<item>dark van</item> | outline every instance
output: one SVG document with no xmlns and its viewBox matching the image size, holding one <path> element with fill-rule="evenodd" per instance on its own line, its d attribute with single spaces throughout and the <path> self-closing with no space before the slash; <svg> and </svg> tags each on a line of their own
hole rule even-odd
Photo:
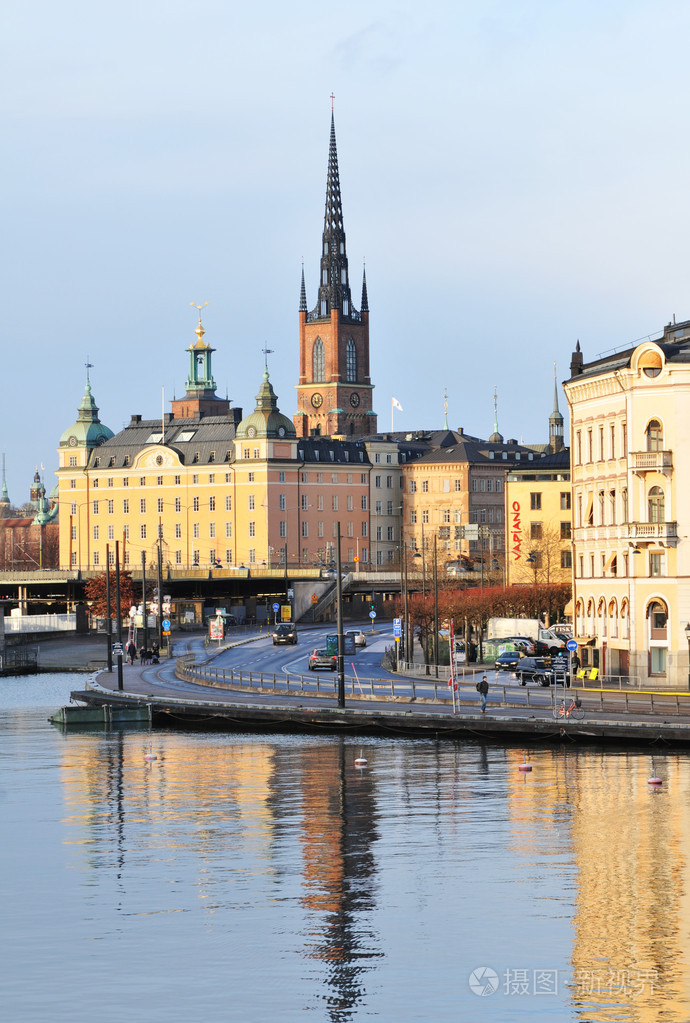
<svg viewBox="0 0 690 1023">
<path fill-rule="evenodd" d="M 273 635 L 273 645 L 286 644 L 297 645 L 297 631 L 294 623 L 279 623 L 275 628 Z"/>
</svg>

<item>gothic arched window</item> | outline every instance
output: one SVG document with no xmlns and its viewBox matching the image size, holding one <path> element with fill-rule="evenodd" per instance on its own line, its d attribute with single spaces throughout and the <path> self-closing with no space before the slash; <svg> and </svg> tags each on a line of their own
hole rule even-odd
<svg viewBox="0 0 690 1023">
<path fill-rule="evenodd" d="M 312 378 L 313 382 L 321 382 L 325 381 L 325 353 L 323 341 L 318 337 L 314 343 L 312 356 L 313 360 L 312 373 Z"/>
<path fill-rule="evenodd" d="M 346 381 L 352 383 L 357 381 L 357 355 L 355 343 L 351 337 L 347 342 L 346 353 Z"/>
</svg>

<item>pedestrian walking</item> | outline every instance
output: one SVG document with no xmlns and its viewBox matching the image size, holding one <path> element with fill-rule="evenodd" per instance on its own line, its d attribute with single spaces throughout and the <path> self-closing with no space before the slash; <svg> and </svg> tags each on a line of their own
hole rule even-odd
<svg viewBox="0 0 690 1023">
<path fill-rule="evenodd" d="M 489 691 L 489 686 L 487 676 L 483 674 L 481 681 L 477 683 L 476 688 L 480 695 L 480 704 L 481 712 L 485 714 L 487 700 L 487 696 Z"/>
<path fill-rule="evenodd" d="M 133 641 L 130 640 L 126 648 L 127 655 L 130 663 L 133 666 L 137 654 L 136 647 Z"/>
<path fill-rule="evenodd" d="M 142 665 L 146 664 L 146 649 L 142 644 L 142 646 L 139 651 L 140 660 Z"/>
</svg>

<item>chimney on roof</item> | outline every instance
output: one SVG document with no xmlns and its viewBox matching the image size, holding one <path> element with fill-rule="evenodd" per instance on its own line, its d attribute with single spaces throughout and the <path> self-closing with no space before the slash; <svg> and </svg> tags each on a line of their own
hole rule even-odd
<svg viewBox="0 0 690 1023">
<path fill-rule="evenodd" d="M 580 343 L 578 338 L 576 345 L 576 348 L 572 355 L 570 367 L 571 378 L 578 375 L 581 375 L 583 371 L 583 357 L 580 348 Z"/>
</svg>

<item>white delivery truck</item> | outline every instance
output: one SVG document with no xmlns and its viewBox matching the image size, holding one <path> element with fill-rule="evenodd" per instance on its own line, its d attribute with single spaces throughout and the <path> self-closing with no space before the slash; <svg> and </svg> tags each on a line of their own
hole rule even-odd
<svg viewBox="0 0 690 1023">
<path fill-rule="evenodd" d="M 547 628 L 543 622 L 537 619 L 511 618 L 490 618 L 488 622 L 488 640 L 494 642 L 511 637 L 525 637 L 533 640 L 537 640 L 548 645 L 550 653 L 555 654 L 566 649 L 566 643 L 555 633 L 554 629 Z"/>
</svg>

